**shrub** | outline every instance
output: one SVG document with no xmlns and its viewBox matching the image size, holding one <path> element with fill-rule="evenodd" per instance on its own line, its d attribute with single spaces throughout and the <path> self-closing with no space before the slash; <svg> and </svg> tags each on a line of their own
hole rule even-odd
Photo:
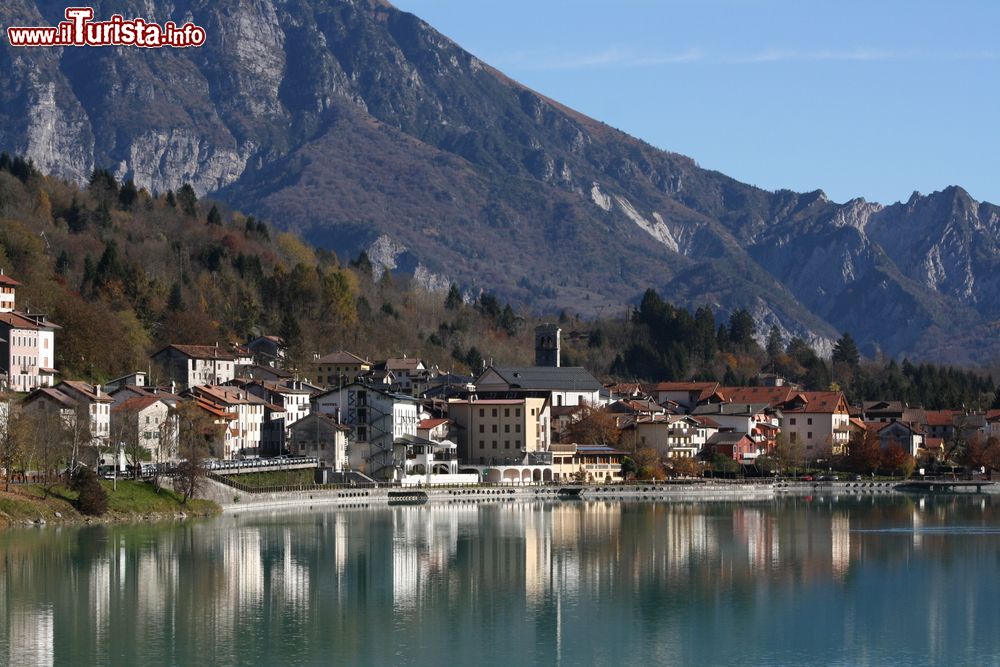
<svg viewBox="0 0 1000 667">
<path fill-rule="evenodd" d="M 81 467 L 74 477 L 72 486 L 78 493 L 76 504 L 77 509 L 83 514 L 91 516 L 99 516 L 104 514 L 108 507 L 108 499 L 106 491 L 100 483 L 94 470 L 86 467 Z"/>
</svg>

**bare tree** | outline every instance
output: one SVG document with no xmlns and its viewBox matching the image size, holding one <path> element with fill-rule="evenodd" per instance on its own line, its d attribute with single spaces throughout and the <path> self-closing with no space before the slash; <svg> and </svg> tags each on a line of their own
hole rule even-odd
<svg viewBox="0 0 1000 667">
<path fill-rule="evenodd" d="M 776 439 L 776 443 L 771 455 L 781 469 L 785 470 L 792 469 L 797 469 L 803 465 L 804 461 L 804 449 L 802 443 L 798 440 L 792 441 L 788 435 L 784 433 L 779 433 Z"/>
<path fill-rule="evenodd" d="M 0 398 L 0 453 L 0 464 L 4 469 L 4 490 L 9 492 L 11 480 L 15 467 L 22 457 L 29 441 L 26 435 L 26 416 L 21 412 L 19 404 L 15 402 L 11 396 L 7 395 Z"/>
<path fill-rule="evenodd" d="M 177 405 L 177 433 L 178 451 L 183 460 L 178 467 L 174 486 L 182 495 L 185 503 L 201 489 L 206 476 L 205 459 L 220 448 L 224 426 L 216 423 L 206 412 L 192 402 Z"/>
<path fill-rule="evenodd" d="M 37 471 L 41 473 L 45 494 L 48 495 L 56 478 L 56 472 L 71 458 L 71 424 L 74 420 L 65 418 L 63 414 L 47 409 L 35 410 L 28 415 L 25 424 L 26 432 L 32 452 L 30 459 L 37 467 Z"/>
<path fill-rule="evenodd" d="M 116 451 L 119 446 L 123 451 L 133 479 L 139 479 L 141 474 L 141 463 L 147 450 L 143 446 L 139 411 L 129 406 L 125 406 L 114 414 L 112 434 Z"/>
<path fill-rule="evenodd" d="M 94 445 L 91 428 L 90 405 L 85 401 L 79 400 L 71 418 L 64 419 L 63 437 L 65 441 L 65 446 L 69 451 L 69 467 L 72 474 L 79 465 L 83 448 Z M 100 456 L 95 447 L 95 469 L 99 460 Z"/>
</svg>

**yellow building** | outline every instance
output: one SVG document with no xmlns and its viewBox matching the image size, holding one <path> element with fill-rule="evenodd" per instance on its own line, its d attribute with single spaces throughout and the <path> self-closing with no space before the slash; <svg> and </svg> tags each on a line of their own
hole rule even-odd
<svg viewBox="0 0 1000 667">
<path fill-rule="evenodd" d="M 341 350 L 314 359 L 312 366 L 315 383 L 321 386 L 337 386 L 350 384 L 355 381 L 358 377 L 367 373 L 373 368 L 371 363 L 351 353 Z"/>
<path fill-rule="evenodd" d="M 607 483 L 623 481 L 621 462 L 626 453 L 610 447 L 599 445 L 579 445 L 572 443 L 568 444 L 555 444 L 551 445 L 552 457 L 553 480 L 559 482 L 568 482 L 575 481 L 591 483 Z"/>
<path fill-rule="evenodd" d="M 529 453 L 548 451 L 550 439 L 550 406 L 548 398 L 525 397 L 517 399 L 487 399 L 453 400 L 448 403 L 448 417 L 455 422 L 458 432 L 459 457 L 462 463 L 477 465 L 521 464 Z"/>
</svg>

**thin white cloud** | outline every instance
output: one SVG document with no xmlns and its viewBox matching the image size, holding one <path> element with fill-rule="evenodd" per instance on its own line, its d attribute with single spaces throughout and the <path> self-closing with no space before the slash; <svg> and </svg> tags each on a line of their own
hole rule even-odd
<svg viewBox="0 0 1000 667">
<path fill-rule="evenodd" d="M 501 66 L 515 65 L 524 69 L 553 70 L 586 69 L 609 66 L 642 67 L 687 63 L 698 61 L 703 57 L 699 49 L 669 54 L 660 53 L 638 54 L 630 53 L 617 48 L 610 48 L 592 53 L 570 55 L 547 52 L 518 52 L 505 57 L 501 57 L 494 60 Z"/>
<path fill-rule="evenodd" d="M 861 47 L 850 49 L 827 49 L 807 50 L 772 48 L 750 53 L 718 54 L 707 54 L 702 49 L 693 48 L 673 53 L 655 52 L 639 53 L 612 47 L 590 53 L 568 54 L 551 51 L 523 51 L 492 59 L 499 66 L 514 66 L 522 69 L 543 70 L 559 70 L 590 69 L 611 67 L 622 68 L 632 68 L 692 64 L 750 65 L 789 62 L 810 62 L 831 61 L 854 62 L 971 60 L 1000 60 L 1000 53 L 988 50 L 950 53 L 881 49 Z"/>
<path fill-rule="evenodd" d="M 781 49 L 769 49 L 751 54 L 730 56 L 720 58 L 715 61 L 727 64 L 748 64 L 769 63 L 791 61 L 878 61 L 895 60 L 911 58 L 912 54 L 887 50 L 859 48 L 848 50 L 822 50 L 808 51 Z"/>
</svg>

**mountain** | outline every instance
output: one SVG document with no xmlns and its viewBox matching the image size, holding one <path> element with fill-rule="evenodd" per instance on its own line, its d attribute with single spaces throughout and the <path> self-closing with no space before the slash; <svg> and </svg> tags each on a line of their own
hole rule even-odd
<svg viewBox="0 0 1000 667">
<path fill-rule="evenodd" d="M 82 48 L 0 49 L 0 148 L 28 155 L 43 170 L 82 182 L 96 165 L 157 192 L 185 184 L 305 236 L 313 242 L 353 257 L 364 248 L 379 267 L 407 272 L 433 288 L 455 281 L 470 293 L 486 288 L 541 311 L 559 308 L 594 314 L 622 308 L 652 286 L 674 302 L 751 311 L 763 335 L 773 324 L 827 351 L 840 331 L 850 330 L 866 352 L 961 363 L 990 359 L 999 353 L 998 207 L 976 201 L 958 187 L 887 206 L 858 200 L 834 204 L 822 193 L 768 192 L 700 167 L 690 158 L 655 148 L 530 90 L 490 67 L 415 17 L 379 0 L 127 0 L 96 2 L 95 15 L 196 22 L 208 31 L 204 47 L 184 49 Z M 61 19 L 64 2 L 12 0 L 0 7 L 3 25 L 53 25 Z"/>
</svg>

